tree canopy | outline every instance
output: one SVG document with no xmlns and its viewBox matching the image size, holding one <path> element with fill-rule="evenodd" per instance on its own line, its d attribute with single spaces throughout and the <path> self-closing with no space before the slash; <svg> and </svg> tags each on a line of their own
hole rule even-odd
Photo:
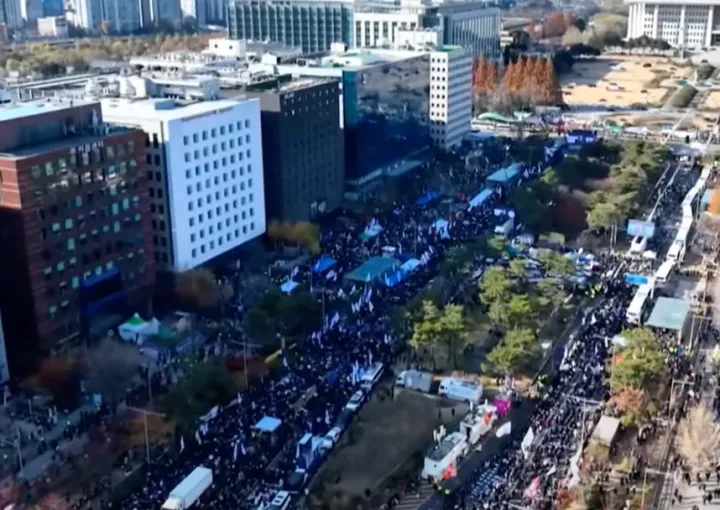
<svg viewBox="0 0 720 510">
<path fill-rule="evenodd" d="M 434 351 L 437 346 L 445 346 L 448 351 L 448 356 L 453 367 L 457 365 L 456 353 L 464 344 L 466 337 L 466 326 L 463 307 L 459 305 L 448 305 L 442 309 L 430 301 L 423 301 L 421 312 L 413 327 L 413 332 L 409 343 L 415 349 L 426 347 Z"/>
<path fill-rule="evenodd" d="M 659 380 L 666 372 L 665 354 L 661 350 L 653 332 L 647 328 L 637 328 L 630 330 L 625 330 L 620 334 L 628 343 L 616 353 L 612 362 L 610 383 L 613 390 L 620 390 L 626 388 L 644 389 L 652 382 Z"/>
</svg>

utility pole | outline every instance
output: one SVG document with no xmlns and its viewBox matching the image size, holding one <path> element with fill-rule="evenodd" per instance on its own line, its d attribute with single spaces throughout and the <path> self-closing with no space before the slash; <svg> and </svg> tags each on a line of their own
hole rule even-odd
<svg viewBox="0 0 720 510">
<path fill-rule="evenodd" d="M 143 414 L 144 430 L 145 443 L 146 455 L 146 460 L 149 466 L 150 462 L 150 458 L 149 437 L 148 431 L 147 418 L 148 414 L 153 416 L 164 417 L 165 415 L 164 413 L 160 413 L 141 408 L 131 406 L 127 406 L 126 409 L 134 411 Z"/>
</svg>

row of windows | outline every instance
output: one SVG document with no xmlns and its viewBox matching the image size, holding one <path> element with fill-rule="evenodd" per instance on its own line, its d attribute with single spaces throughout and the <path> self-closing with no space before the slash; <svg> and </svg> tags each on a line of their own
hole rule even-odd
<svg viewBox="0 0 720 510">
<path fill-rule="evenodd" d="M 188 185 L 186 189 L 188 196 L 192 195 L 194 190 L 199 193 L 203 191 L 203 183 L 197 182 L 194 187 L 194 189 L 192 185 Z M 210 178 L 205 180 L 205 190 L 209 190 L 213 185 L 220 185 L 220 176 L 214 177 L 212 183 Z M 240 191 L 245 191 L 245 182 L 240 182 L 239 185 Z M 253 184 L 253 179 L 248 179 L 247 183 L 247 187 L 251 188 Z M 236 185 L 231 186 L 232 193 L 236 193 Z M 227 182 L 227 174 L 223 174 L 223 182 Z M 200 206 L 202 204 L 197 204 Z M 227 191 L 227 188 L 224 190 Z"/>
<path fill-rule="evenodd" d="M 200 150 L 194 150 L 192 154 L 189 152 L 184 153 L 184 159 L 186 163 L 200 159 L 201 155 Z M 202 150 L 202 157 L 208 157 L 211 151 L 213 155 L 218 153 L 218 144 L 213 144 L 211 148 L 205 147 Z M 226 142 L 220 142 L 220 151 L 225 152 L 227 148 Z M 242 161 L 244 156 L 242 152 L 238 152 L 237 156 L 239 161 Z M 249 149 L 245 151 L 245 157 L 250 158 L 252 153 Z M 228 144 L 231 149 L 235 147 L 235 143 L 232 139 Z M 242 146 L 241 138 L 238 138 L 237 146 Z M 246 135 L 246 143 L 249 143 L 250 139 L 250 135 Z"/>
<path fill-rule="evenodd" d="M 188 211 L 193 211 L 196 206 L 200 208 L 205 205 L 209 205 L 213 202 L 213 198 L 211 194 L 207 194 L 204 201 L 202 197 L 197 199 L 197 201 L 188 201 Z M 253 203 L 254 199 L 254 194 L 250 193 L 248 196 L 247 201 L 249 203 Z M 223 196 L 228 198 L 230 192 L 226 187 L 223 191 Z M 220 200 L 220 192 L 216 191 L 214 195 L 215 200 Z M 237 190 L 235 185 L 231 186 L 232 194 L 236 194 Z M 237 208 L 238 201 L 233 199 L 232 204 L 233 208 Z M 246 198 L 241 196 L 241 205 L 246 205 Z"/>
<path fill-rule="evenodd" d="M 107 145 L 103 147 L 94 147 L 88 152 L 80 153 L 80 160 L 85 165 L 91 164 L 89 156 L 91 153 L 95 155 L 94 162 L 105 161 L 106 159 L 123 158 L 127 155 L 133 155 L 135 150 L 135 144 L 132 140 L 125 143 L 120 143 L 115 146 L 111 145 Z M 78 162 L 78 155 L 74 154 L 70 154 L 67 158 L 58 158 L 58 160 L 46 162 L 42 166 L 34 164 L 31 168 L 31 176 L 35 179 L 45 176 L 51 176 L 58 172 L 63 173 L 69 169 L 77 166 Z M 132 158 L 133 165 L 136 166 L 135 160 Z"/>
<path fill-rule="evenodd" d="M 206 244 L 202 244 L 197 248 L 192 248 L 191 253 L 192 258 L 197 258 L 199 254 L 205 254 L 207 250 L 211 251 L 215 249 L 216 243 L 218 247 L 223 246 L 224 242 L 231 242 L 232 238 L 238 239 L 240 236 L 240 229 L 235 229 L 232 233 L 228 233 L 213 240 L 211 240 Z M 255 223 L 251 222 L 249 226 L 245 225 L 242 226 L 242 234 L 246 236 L 248 229 L 252 232 L 255 232 Z"/>
<path fill-rule="evenodd" d="M 209 130 L 204 130 L 201 132 L 183 136 L 183 142 L 185 146 L 189 145 L 192 137 L 192 143 L 199 143 L 201 139 L 204 141 L 208 140 L 208 136 L 212 139 L 218 137 L 218 131 L 220 136 L 224 136 L 227 130 L 228 133 L 232 133 L 237 129 L 238 133 L 243 128 L 243 121 L 237 121 L 235 124 L 231 123 L 226 126 L 221 126 L 218 128 L 213 128 Z M 250 128 L 250 121 L 246 119 L 244 122 L 244 128 Z M 238 144 L 242 143 L 240 136 L 238 139 Z M 245 140 L 249 142 L 249 136 L 247 136 Z"/>
<path fill-rule="evenodd" d="M 241 177 L 245 174 L 245 167 L 240 166 L 237 171 L 232 169 L 229 174 L 229 179 L 235 179 L 238 173 Z M 194 176 L 198 178 L 201 174 L 201 167 L 198 165 L 194 167 Z M 189 168 L 185 170 L 186 179 L 191 179 L 193 176 L 193 171 Z M 205 162 L 204 167 L 205 174 L 210 172 L 210 164 Z M 225 171 L 222 175 L 223 182 L 227 182 L 228 178 L 228 174 Z M 247 164 L 247 172 L 249 175 L 252 171 L 252 164 Z M 220 165 L 218 161 L 213 162 L 213 169 L 218 169 Z M 220 162 L 224 168 L 226 165 L 226 158 L 222 158 Z M 219 184 L 219 176 L 214 178 L 215 184 Z M 230 162 L 234 164 L 234 156 L 231 156 Z"/>
<path fill-rule="evenodd" d="M 242 211 L 240 216 L 237 214 L 233 215 L 232 219 L 235 224 L 239 223 L 240 219 L 245 220 L 248 213 L 250 217 L 254 217 L 254 208 L 250 208 L 248 212 Z M 197 224 L 203 224 L 205 217 L 201 212 L 197 217 Z M 188 221 L 189 227 L 194 227 L 196 223 L 195 217 L 191 217 Z M 206 212 L 208 221 L 213 220 L 213 211 L 210 210 Z M 229 227 L 231 223 L 231 219 L 229 217 L 225 219 L 225 226 Z M 217 207 L 215 211 L 216 216 L 221 216 L 221 208 Z M 225 204 L 224 208 L 226 213 L 230 211 L 229 204 Z M 222 221 L 217 223 L 217 229 L 222 230 Z M 199 232 L 201 239 L 204 235 L 204 229 L 200 229 Z M 195 233 L 191 233 L 191 242 L 194 242 L 195 238 Z M 209 233 L 212 234 L 214 229 L 212 225 L 209 228 Z"/>
</svg>

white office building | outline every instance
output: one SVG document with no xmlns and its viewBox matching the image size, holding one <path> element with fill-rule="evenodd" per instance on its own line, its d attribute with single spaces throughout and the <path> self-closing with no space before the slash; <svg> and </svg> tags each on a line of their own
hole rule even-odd
<svg viewBox="0 0 720 510">
<path fill-rule="evenodd" d="M 664 40 L 674 47 L 692 49 L 707 47 L 717 44 L 720 37 L 720 14 L 716 17 L 716 7 L 720 7 L 720 2 L 709 0 L 664 0 L 656 1 L 634 0 L 626 0 L 629 6 L 628 33 L 628 38 L 634 39 L 644 35 L 651 38 Z"/>
<path fill-rule="evenodd" d="M 395 48 L 401 46 L 400 33 L 433 30 L 440 34 L 443 44 L 462 46 L 477 55 L 481 53 L 490 58 L 500 58 L 500 34 L 501 18 L 499 9 L 488 6 L 486 2 L 473 0 L 457 1 L 431 2 L 427 0 L 401 0 L 399 5 L 392 3 L 385 5 L 374 3 L 356 5 L 354 17 L 354 39 L 356 47 L 380 47 Z"/>
<path fill-rule="evenodd" d="M 471 131 L 472 105 L 472 76 L 473 56 L 471 52 L 458 46 L 443 46 L 430 54 L 430 106 L 429 110 L 430 128 L 430 134 L 434 144 L 441 149 L 449 150 L 460 145 L 463 139 Z"/>
<path fill-rule="evenodd" d="M 226 100 L 201 102 L 182 106 L 171 99 L 103 99 L 101 103 L 104 122 L 139 128 L 148 135 L 147 155 L 154 245 L 159 267 L 172 270 L 184 270 L 198 266 L 265 233 L 265 207 L 259 100 Z"/>
</svg>

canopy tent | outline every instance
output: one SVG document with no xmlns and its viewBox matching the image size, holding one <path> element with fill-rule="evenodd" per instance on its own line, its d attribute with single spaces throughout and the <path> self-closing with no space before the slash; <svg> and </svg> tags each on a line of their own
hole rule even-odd
<svg viewBox="0 0 720 510">
<path fill-rule="evenodd" d="M 416 201 L 416 205 L 422 207 L 426 206 L 434 200 L 440 197 L 440 192 L 436 191 L 430 191 L 421 197 Z"/>
<path fill-rule="evenodd" d="M 510 184 L 514 182 L 519 178 L 522 167 L 522 163 L 514 163 L 506 167 L 496 171 L 487 178 L 488 183 L 496 184 Z"/>
<path fill-rule="evenodd" d="M 646 326 L 668 329 L 676 331 L 682 331 L 690 311 L 690 302 L 687 300 L 675 298 L 659 297 L 646 324 Z"/>
<path fill-rule="evenodd" d="M 620 419 L 604 415 L 600 419 L 593 432 L 591 438 L 603 445 L 607 446 L 611 446 L 620 427 Z"/>
<path fill-rule="evenodd" d="M 361 265 L 355 268 L 353 271 L 346 275 L 346 279 L 361 282 L 370 282 L 376 280 L 381 276 L 388 273 L 398 267 L 400 263 L 397 259 L 386 257 L 375 256 L 370 258 Z"/>
<path fill-rule="evenodd" d="M 296 282 L 292 280 L 286 280 L 281 286 L 281 291 L 287 294 L 290 294 L 299 284 Z"/>
<path fill-rule="evenodd" d="M 280 419 L 265 415 L 260 421 L 255 424 L 254 428 L 263 432 L 267 432 L 271 433 L 278 429 L 278 427 L 283 423 Z"/>
<path fill-rule="evenodd" d="M 468 210 L 480 206 L 487 200 L 492 196 L 492 191 L 488 189 L 484 189 L 471 199 L 468 203 Z"/>
<path fill-rule="evenodd" d="M 323 255 L 312 267 L 312 271 L 315 273 L 322 273 L 326 271 L 335 265 L 336 265 L 337 261 L 333 258 L 329 256 Z"/>
<path fill-rule="evenodd" d="M 418 259 L 412 258 L 411 258 L 401 265 L 401 269 L 407 273 L 414 271 L 417 267 L 421 265 L 421 263 Z"/>
<path fill-rule="evenodd" d="M 143 319 L 136 313 L 127 321 L 118 327 L 118 335 L 125 341 L 138 343 L 158 334 L 161 328 L 161 324 L 155 317 L 150 321 L 146 321 Z"/>
</svg>

